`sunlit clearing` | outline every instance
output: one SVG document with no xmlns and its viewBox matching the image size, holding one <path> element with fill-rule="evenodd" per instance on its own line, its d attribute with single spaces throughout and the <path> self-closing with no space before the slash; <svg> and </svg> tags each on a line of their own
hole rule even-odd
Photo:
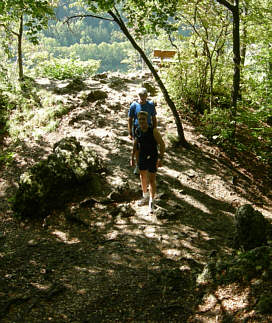
<svg viewBox="0 0 272 323">
<path fill-rule="evenodd" d="M 60 239 L 60 240 L 67 244 L 72 244 L 79 243 L 80 241 L 79 239 L 75 238 L 69 239 L 66 233 L 58 230 L 56 230 L 51 233 L 55 235 Z"/>
</svg>

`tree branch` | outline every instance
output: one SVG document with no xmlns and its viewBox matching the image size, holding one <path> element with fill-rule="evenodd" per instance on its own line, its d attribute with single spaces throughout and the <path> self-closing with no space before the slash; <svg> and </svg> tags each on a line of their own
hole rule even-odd
<svg viewBox="0 0 272 323">
<path fill-rule="evenodd" d="M 90 14 L 85 14 L 87 15 L 76 15 L 68 17 L 65 21 L 66 23 L 70 23 L 68 22 L 72 19 L 82 18 L 80 19 L 91 17 L 91 18 L 95 18 L 109 21 L 114 22 L 114 20 L 110 18 L 103 17 Z"/>
<path fill-rule="evenodd" d="M 234 6 L 227 1 L 225 0 L 216 0 L 217 2 L 223 5 L 229 9 L 231 11 L 233 11 L 234 10 Z"/>
<path fill-rule="evenodd" d="M 1 23 L 0 26 L 1 27 L 2 27 L 7 31 L 8 31 L 14 35 L 18 37 L 20 35 L 18 33 L 12 30 L 9 29 L 9 27 L 8 29 L 6 25 Z"/>
</svg>

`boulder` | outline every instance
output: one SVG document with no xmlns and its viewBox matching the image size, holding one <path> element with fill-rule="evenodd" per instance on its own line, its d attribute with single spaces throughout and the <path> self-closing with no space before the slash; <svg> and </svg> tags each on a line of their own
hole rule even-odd
<svg viewBox="0 0 272 323">
<path fill-rule="evenodd" d="M 76 93 L 81 91 L 85 89 L 86 87 L 84 81 L 79 78 L 77 78 L 72 80 L 67 82 L 68 81 L 63 82 L 63 81 L 58 84 L 57 85 L 55 89 L 54 88 L 55 93 L 63 95 L 66 94 Z"/>
<path fill-rule="evenodd" d="M 118 90 L 123 90 L 123 91 L 127 89 L 127 85 L 124 79 L 120 77 L 116 76 L 112 76 L 110 79 L 109 85 L 108 86 L 113 89 Z"/>
<path fill-rule="evenodd" d="M 266 237 L 266 233 L 267 223 L 263 215 L 258 211 L 254 210 L 252 206 L 248 204 L 246 204 L 237 209 L 235 216 L 235 229 L 234 240 L 236 249 L 250 250 L 263 245 L 267 243 Z"/>
<path fill-rule="evenodd" d="M 108 96 L 107 92 L 104 91 L 99 89 L 95 89 L 97 90 L 91 90 L 87 95 L 85 99 L 85 101 L 90 102 L 94 102 L 99 100 L 103 100 L 107 98 Z"/>
<path fill-rule="evenodd" d="M 108 73 L 104 72 L 103 73 L 99 73 L 93 76 L 92 78 L 95 80 L 101 80 L 109 78 L 108 77 Z"/>
<path fill-rule="evenodd" d="M 20 177 L 19 186 L 14 198 L 12 205 L 12 209 L 17 216 L 24 217 L 33 217 L 37 218 L 44 217 L 51 213 L 54 209 L 63 208 L 66 202 L 70 201 L 76 193 L 80 191 L 80 188 L 86 190 L 86 186 L 94 191 L 101 186 L 97 175 L 103 171 L 101 160 L 95 153 L 82 147 L 75 137 L 69 137 L 63 139 L 54 145 L 53 151 L 46 160 L 42 160 L 25 173 Z"/>
</svg>

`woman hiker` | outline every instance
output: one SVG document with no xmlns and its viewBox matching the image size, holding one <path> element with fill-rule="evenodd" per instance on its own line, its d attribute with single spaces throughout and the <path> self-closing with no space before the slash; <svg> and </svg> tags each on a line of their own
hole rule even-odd
<svg viewBox="0 0 272 323">
<path fill-rule="evenodd" d="M 128 128 L 129 136 L 131 140 L 135 140 L 135 132 L 138 126 L 139 126 L 138 119 L 138 114 L 140 111 L 144 111 L 148 112 L 148 124 L 155 128 L 157 127 L 156 111 L 155 104 L 151 101 L 147 100 L 148 93 L 147 92 L 146 88 L 140 88 L 137 92 L 138 96 L 138 100 L 133 102 L 130 106 L 130 108 L 128 114 Z M 134 170 L 134 174 L 138 175 L 139 173 L 138 162 L 138 156 L 136 151 L 136 162 L 137 160 L 136 166 Z"/>
<path fill-rule="evenodd" d="M 160 133 L 157 128 L 154 128 L 148 124 L 148 112 L 140 111 L 137 116 L 138 121 L 139 125 L 135 132 L 135 137 L 131 159 L 131 166 L 135 166 L 135 157 L 137 150 L 139 154 L 139 165 L 141 185 L 142 189 L 143 195 L 142 199 L 136 203 L 140 206 L 144 205 L 148 203 L 149 205 L 149 213 L 153 213 L 155 206 L 156 182 L 156 174 L 157 168 L 162 166 L 162 160 L 164 155 L 165 149 L 165 144 Z M 148 194 L 147 188 L 147 184 L 149 181 L 149 188 L 150 192 Z M 159 147 L 159 155 L 158 152 L 158 145 Z"/>
</svg>

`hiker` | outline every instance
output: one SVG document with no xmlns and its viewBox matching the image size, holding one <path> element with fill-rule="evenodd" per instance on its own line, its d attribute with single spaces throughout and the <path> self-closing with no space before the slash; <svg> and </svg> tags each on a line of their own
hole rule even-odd
<svg viewBox="0 0 272 323">
<path fill-rule="evenodd" d="M 139 168 L 140 174 L 141 184 L 143 195 L 142 199 L 136 203 L 140 206 L 147 204 L 149 200 L 149 213 L 153 213 L 155 206 L 156 182 L 156 174 L 157 168 L 162 166 L 162 160 L 164 155 L 165 149 L 165 144 L 157 128 L 154 128 L 148 124 L 148 113 L 145 111 L 140 111 L 137 116 L 139 127 L 135 131 L 135 137 L 131 159 L 131 166 L 135 166 L 135 159 L 136 151 L 140 152 L 139 153 Z M 147 191 L 148 182 L 149 180 L 149 188 L 150 192 Z M 158 152 L 158 144 L 159 146 L 159 155 Z"/>
<path fill-rule="evenodd" d="M 135 131 L 139 125 L 138 120 L 138 113 L 141 111 L 146 111 L 148 114 L 148 124 L 154 128 L 158 127 L 157 126 L 156 110 L 155 106 L 153 102 L 147 100 L 147 92 L 146 88 L 140 88 L 137 92 L 139 98 L 138 101 L 134 101 L 130 106 L 130 108 L 128 114 L 128 130 L 130 139 L 133 140 L 135 139 Z M 136 152 L 136 166 L 134 170 L 134 174 L 139 174 L 138 156 L 138 152 Z"/>
</svg>

